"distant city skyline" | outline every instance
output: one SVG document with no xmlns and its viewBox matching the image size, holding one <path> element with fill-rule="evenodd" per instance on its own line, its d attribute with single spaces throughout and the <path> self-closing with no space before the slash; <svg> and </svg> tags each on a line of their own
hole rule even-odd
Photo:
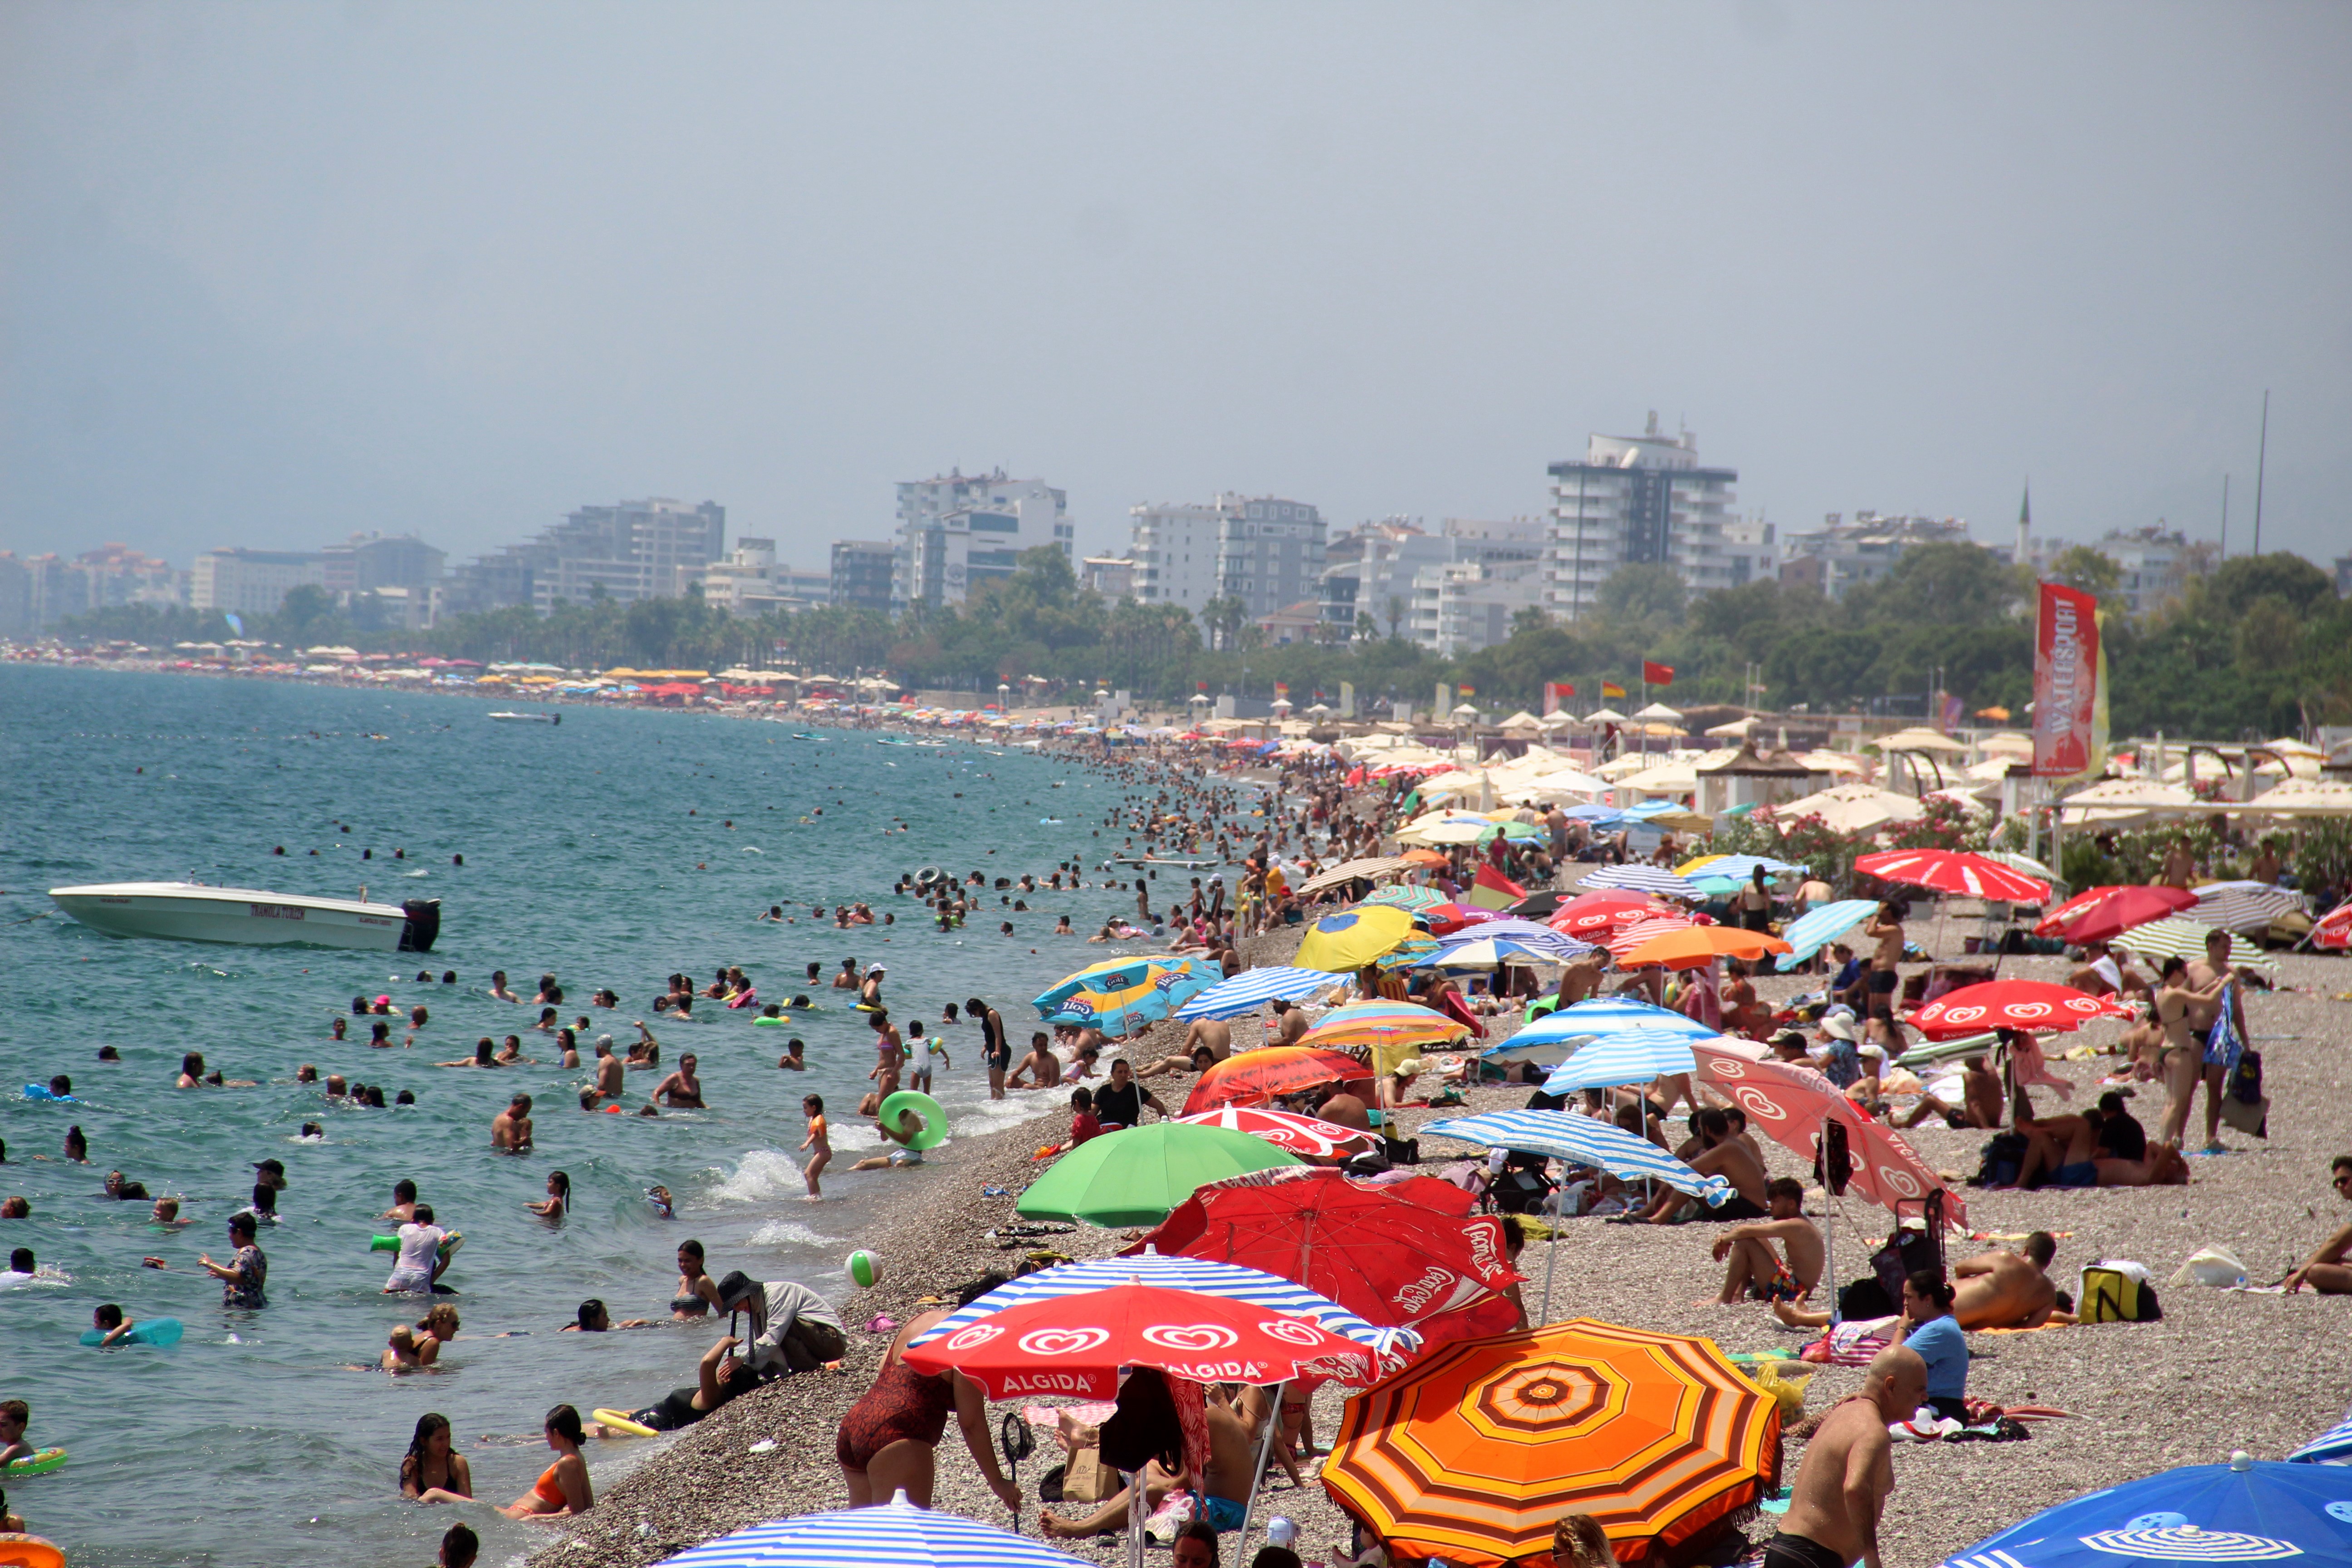
<svg viewBox="0 0 2352 1568">
<path fill-rule="evenodd" d="M 1132 506 L 1218 493 L 1309 497 L 1334 530 L 1385 516 L 1538 517 L 1590 434 L 1637 435 L 1648 409 L 1739 474 L 1737 511 L 1809 530 L 1829 512 L 1968 518 L 1979 542 L 1998 542 L 2029 479 L 2040 530 L 2082 541 L 2158 521 L 2214 542 L 2229 473 L 2231 554 L 2252 548 L 2262 397 L 2272 393 L 2262 543 L 2326 562 L 2352 544 L 2352 304 L 2344 282 L 2352 181 L 2352 11 L 2335 5 L 2000 5 L 1935 11 L 1755 0 L 1693 8 L 1125 7 L 1020 5 L 938 12 L 919 30 L 862 7 L 578 13 L 549 7 L 94 7 L 35 1 L 0 16 L 0 549 L 72 554 L 113 541 L 183 563 L 214 547 L 308 551 L 358 529 L 416 534 L 457 560 L 615 496 L 719 497 L 735 527 L 813 569 L 832 540 L 888 537 L 896 483 L 950 468 L 1049 477 L 1080 558 L 1122 551 Z M 1053 82 L 967 112 L 974 80 Z"/>
</svg>

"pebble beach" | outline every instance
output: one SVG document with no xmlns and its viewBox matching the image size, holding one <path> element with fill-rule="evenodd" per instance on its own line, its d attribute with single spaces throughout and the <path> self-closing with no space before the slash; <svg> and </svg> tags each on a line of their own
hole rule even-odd
<svg viewBox="0 0 2352 1568">
<path fill-rule="evenodd" d="M 2277 1459 L 2338 1419 L 2352 1395 L 2352 1303 L 2303 1292 L 2291 1297 L 2170 1282 L 2184 1258 L 2207 1245 L 2233 1249 L 2256 1285 L 2273 1283 L 2345 1219 L 2327 1184 L 2327 1161 L 2352 1147 L 2342 1107 L 2351 1102 L 2352 967 L 2337 958 L 2272 954 L 2278 990 L 2251 994 L 2247 1006 L 2273 1103 L 2266 1142 L 2223 1131 L 2230 1153 L 2193 1158 L 2189 1186 L 1964 1193 L 1972 1232 L 2001 1237 L 2048 1228 L 2061 1237 L 2053 1278 L 2071 1291 L 2081 1265 L 2101 1258 L 2136 1260 L 2152 1271 L 2163 1321 L 1971 1335 L 1971 1396 L 2058 1406 L 2074 1418 L 2037 1423 L 2029 1442 L 1897 1446 L 1897 1480 L 1880 1537 L 1886 1564 L 1923 1568 L 2056 1502 L 2173 1466 L 2224 1461 L 2234 1449 Z M 869 1384 L 887 1336 L 854 1331 L 842 1372 L 792 1378 L 737 1401 L 647 1458 L 536 1561 L 635 1568 L 719 1534 L 779 1516 L 843 1507 L 846 1495 L 832 1452 L 836 1421 Z M 1758 1305 L 1718 1306 L 1709 1226 L 1643 1227 L 1571 1219 L 1561 1227 L 1553 1312 L 1710 1337 L 1727 1351 L 1792 1349 L 1802 1341 Z M 845 1304 L 845 1321 L 910 1317 L 923 1296 L 943 1292 L 1014 1257 L 986 1233 L 1013 1216 L 1013 1199 L 980 1196 L 986 1185 L 1017 1189 L 1035 1173 L 1034 1126 L 955 1143 L 953 1156 L 908 1178 L 907 1200 L 858 1238 L 885 1263 L 882 1281 Z M 1316 1483 L 1295 1490 L 1275 1471 L 1258 1510 L 1297 1521 L 1302 1556 L 1323 1560 L 1347 1537 L 1347 1521 Z M 952 1429 L 940 1447 L 937 1507 L 1007 1523 Z M 1834 1217 L 1838 1279 L 1852 1279 L 1890 1226 L 1887 1215 L 1849 1194 Z M 1974 1173 L 1985 1133 L 1928 1126 L 1908 1134 L 1928 1164 L 1957 1180 Z M 2089 1103 L 2116 1057 L 2053 1062 L 2076 1088 L 2067 1108 Z M 1114 1253 L 1137 1233 L 1082 1228 L 1050 1244 L 1079 1258 Z M 1817 1413 L 1859 1384 L 1859 1372 L 1833 1366 L 1814 1370 L 1807 1410 Z M 1036 1534 L 1034 1484 L 1055 1455 L 1041 1434 L 1037 1456 L 1022 1467 L 1024 1532 Z M 1314 1429 L 1325 1444 L 1338 1428 L 1344 1390 L 1326 1384 L 1314 1404 Z M 2003 975 L 2063 981 L 2061 959 L 2006 959 Z M 1526 1088 L 1472 1089 L 1471 1111 L 1522 1105 Z M 1297 936 L 1274 934 L 1244 950 L 1253 965 L 1281 961 Z M 2161 1091 L 2142 1085 L 2131 1108 L 2151 1126 L 2161 1115 Z M 1123 1541 L 1069 1543 L 1079 1557 L 1118 1562 Z M 1796 1157 L 1767 1142 L 1772 1174 L 1806 1175 Z M 2117 1026 L 2103 1024 L 2052 1047 L 2109 1044 Z M 1129 1055 L 1154 1058 L 1176 1034 L 1163 1024 Z M 1522 1258 L 1538 1294 L 1544 1260 L 1539 1241 Z M 1759 986 L 1774 1002 L 1801 988 L 1783 979 Z M 1190 1080 L 1153 1080 L 1171 1105 Z M 1790 1440 L 1783 1476 L 1793 1477 L 1803 1446 Z M 1439 1113 L 1420 1110 L 1406 1113 L 1407 1131 Z M 1953 1257 L 2000 1245 L 1952 1243 Z M 2051 1110 L 2056 1091 L 2036 1090 L 2037 1106 Z M 1236 1049 L 1257 1042 L 1237 1023 Z"/>
</svg>

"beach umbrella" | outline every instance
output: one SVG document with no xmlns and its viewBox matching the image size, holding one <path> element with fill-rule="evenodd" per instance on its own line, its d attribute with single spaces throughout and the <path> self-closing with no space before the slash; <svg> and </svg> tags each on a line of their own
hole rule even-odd
<svg viewBox="0 0 2352 1568">
<path fill-rule="evenodd" d="M 1450 934 L 1466 926 L 1485 923 L 1499 918 L 1495 911 L 1451 901 L 1443 901 L 1413 911 L 1416 919 L 1426 925 L 1433 934 Z"/>
<path fill-rule="evenodd" d="M 1696 967 L 1726 955 L 1753 961 L 1769 952 L 1789 952 L 1790 943 L 1765 934 L 1727 926 L 1694 926 L 1689 929 L 1665 931 L 1616 955 L 1620 964 L 1629 969 L 1654 963 L 1675 969 Z"/>
<path fill-rule="evenodd" d="M 1074 1220 L 1108 1227 L 1156 1224 L 1202 1184 L 1252 1170 L 1298 1163 L 1297 1157 L 1260 1139 L 1215 1128 L 1164 1122 L 1100 1134 L 1065 1153 L 1021 1195 L 1015 1209 L 1024 1217 Z"/>
<path fill-rule="evenodd" d="M 1462 932 L 1453 940 L 1508 940 L 1547 954 L 1557 962 L 1569 962 L 1593 951 L 1592 944 L 1570 936 L 1538 921 L 1507 916 L 1503 916 L 1479 923 L 1475 931 Z"/>
<path fill-rule="evenodd" d="M 1588 1513 L 1601 1525 L 1621 1562 L 1643 1562 L 1661 1556 L 1718 1521 L 1751 1508 L 1780 1480 L 1779 1404 L 1742 1375 L 1710 1341 L 1578 1320 L 1556 1326 L 1443 1346 L 1380 1386 L 1349 1398 L 1322 1479 L 1336 1502 L 1381 1540 L 1399 1561 L 1435 1558 L 1467 1568 L 1548 1559 L 1556 1522 L 1566 1512 Z"/>
<path fill-rule="evenodd" d="M 2076 910 L 2061 927 L 2067 941 L 2076 943 L 2112 941 L 2130 928 L 2160 920 L 2192 907 L 2198 902 L 2197 896 L 2170 887 L 2122 887 L 2102 890 L 2103 895 L 2095 903 Z"/>
<path fill-rule="evenodd" d="M 1413 884 L 1395 884 L 1378 889 L 1363 900 L 1364 905 L 1393 906 L 1412 913 L 1447 903 L 1446 896 L 1435 889 Z"/>
<path fill-rule="evenodd" d="M 1639 892 L 1606 890 L 1582 895 L 1556 906 L 1546 922 L 1553 929 L 1574 937 L 1600 936 L 1647 920 L 1675 914 Z"/>
<path fill-rule="evenodd" d="M 2073 1499 L 1948 1557 L 1940 1568 L 2175 1568 L 2183 1563 L 2245 1563 L 2288 1559 L 2309 1568 L 2344 1568 L 2352 1563 L 2352 1474 L 2331 1466 L 2256 1461 L 2241 1452 L 2225 1464 L 2179 1468 Z"/>
<path fill-rule="evenodd" d="M 1702 1076 L 1738 1104 L 1752 1126 L 1809 1162 L 1814 1157 L 1826 1123 L 1832 1119 L 1844 1124 L 1853 1164 L 1850 1190 L 1899 1215 L 1901 1204 L 1921 1204 L 1930 1192 L 1944 1191 L 1947 1220 L 1965 1225 L 1966 1205 L 1896 1131 L 1856 1108 L 1832 1082 L 1813 1068 L 1769 1058 L 1758 1059 L 1727 1041 L 1698 1041 L 1692 1046 Z"/>
<path fill-rule="evenodd" d="M 1265 1003 L 1276 999 L 1295 1001 L 1326 991 L 1339 984 L 1329 971 L 1284 966 L 1251 969 L 1209 987 L 1179 1008 L 1174 1016 L 1180 1019 L 1234 1017 L 1251 1012 Z"/>
<path fill-rule="evenodd" d="M 1626 1032 L 1660 1030 L 1698 1038 L 1713 1038 L 1717 1032 L 1681 1014 L 1631 997 L 1595 997 L 1541 1014 L 1528 1021 L 1508 1044 L 1531 1037 L 1577 1042 Z"/>
<path fill-rule="evenodd" d="M 1142 955 L 1095 964 L 1065 978 L 1033 1001 L 1045 1021 L 1090 1026 L 1108 1034 L 1126 1034 L 1134 1025 L 1169 1016 L 1180 1005 L 1210 987 L 1220 973 L 1195 960 L 1166 955 Z"/>
<path fill-rule="evenodd" d="M 2251 880 L 2213 883 L 2196 889 L 2194 905 L 2184 911 L 2187 918 L 2204 924 L 2240 932 L 2263 933 L 2278 918 L 2308 913 L 2308 901 L 2301 893 Z"/>
<path fill-rule="evenodd" d="M 1765 869 L 1769 878 L 1795 875 L 1806 871 L 1806 867 L 1765 857 L 1735 854 L 1702 858 L 1675 868 L 1676 874 L 1688 877 L 1702 869 L 1706 877 L 1726 879 L 1742 884 L 1751 882 L 1753 871 L 1759 867 Z"/>
<path fill-rule="evenodd" d="M 1291 1279 L 1249 1268 L 1155 1251 L 1147 1244 L 1143 1250 L 1120 1256 L 1056 1265 L 1010 1281 L 981 1296 L 910 1340 L 913 1346 L 954 1333 L 994 1313 L 1029 1302 L 1092 1292 L 1137 1281 L 1251 1304 L 1270 1312 L 1308 1319 L 1336 1335 L 1372 1351 L 1385 1362 L 1401 1362 L 1420 1344 L 1420 1336 L 1409 1329 L 1377 1325 Z"/>
<path fill-rule="evenodd" d="M 1645 1084 L 1668 1074 L 1694 1072 L 1696 1065 L 1689 1037 L 1680 1033 L 1640 1031 L 1607 1036 L 1584 1046 L 1551 1074 L 1543 1086 L 1546 1094 L 1559 1095 L 1584 1089 Z"/>
<path fill-rule="evenodd" d="M 1326 915 L 1316 920 L 1306 933 L 1293 960 L 1297 966 L 1336 973 L 1351 973 L 1391 951 L 1415 932 L 1410 915 L 1402 910 L 1379 905 L 1360 905 L 1354 909 Z"/>
<path fill-rule="evenodd" d="M 1387 1046 L 1419 1047 L 1459 1041 L 1470 1033 L 1469 1026 L 1450 1016 L 1415 1003 L 1380 1000 L 1354 1003 L 1334 1009 L 1299 1038 L 1300 1047 L 1331 1049 Z"/>
<path fill-rule="evenodd" d="M 2310 938 L 2313 947 L 2324 951 L 2343 951 L 2352 944 L 2352 901 L 2347 901 L 2320 919 L 2315 924 Z"/>
<path fill-rule="evenodd" d="M 1506 908 L 1501 913 L 1517 918 L 1549 921 L 1565 902 L 1570 901 L 1570 895 L 1559 890 L 1547 889 L 1535 892 Z"/>
<path fill-rule="evenodd" d="M 1417 1130 L 1420 1136 L 1450 1138 L 1487 1147 L 1538 1153 L 1602 1169 L 1623 1179 L 1655 1179 L 1717 1207 L 1731 1195 L 1728 1183 L 1721 1175 L 1703 1175 L 1647 1140 L 1606 1122 L 1567 1111 L 1507 1110 L 1429 1121 Z"/>
<path fill-rule="evenodd" d="M 1452 864 L 1450 858 L 1442 853 L 1423 847 L 1403 849 L 1399 858 L 1412 866 L 1422 868 L 1445 868 Z"/>
<path fill-rule="evenodd" d="M 1855 870 L 1888 880 L 1995 900 L 2036 904 L 2043 903 L 2052 894 L 2049 884 L 1979 854 L 1937 849 L 1902 849 L 1863 855 L 1854 861 Z"/>
<path fill-rule="evenodd" d="M 2116 943 L 2148 962 L 2177 955 L 2192 963 L 2204 959 L 2207 933 L 2221 928 L 2199 923 L 2184 917 L 2175 916 L 2136 927 L 2117 937 Z M 2231 934 L 2228 962 L 2232 965 L 2268 966 L 2269 961 L 2260 949 L 2242 935 Z"/>
<path fill-rule="evenodd" d="M 1440 944 L 1434 937 L 1416 931 L 1391 951 L 1375 961 L 1376 967 L 1383 972 L 1419 965 L 1440 951 Z"/>
<path fill-rule="evenodd" d="M 1549 830 L 1538 825 L 1510 821 L 1490 824 L 1477 837 L 1476 842 L 1483 844 L 1500 837 L 1509 842 L 1539 842 L 1549 838 Z"/>
<path fill-rule="evenodd" d="M 1822 949 L 1876 911 L 1876 903 L 1867 900 L 1845 900 L 1811 909 L 1783 928 L 1782 938 L 1790 944 L 1790 952 L 1777 958 L 1777 967 L 1785 972 L 1811 959 Z"/>
<path fill-rule="evenodd" d="M 1419 967 L 1490 971 L 1507 963 L 1559 963 L 1558 956 L 1507 939 L 1480 938 L 1473 936 L 1472 940 L 1441 944 L 1436 952 L 1420 959 Z"/>
<path fill-rule="evenodd" d="M 1198 1078 L 1181 1112 L 1188 1116 L 1232 1103 L 1257 1103 L 1329 1082 L 1370 1079 L 1374 1075 L 1369 1064 L 1335 1050 L 1295 1046 L 1265 1047 L 1234 1055 L 1212 1066 Z"/>
<path fill-rule="evenodd" d="M 2288 1456 L 2289 1462 L 2340 1465 L 2352 1462 L 2352 1412 L 2348 1412 L 2345 1419 L 2303 1446 Z"/>
<path fill-rule="evenodd" d="M 1700 898 L 1698 891 L 1687 879 L 1662 868 L 1634 864 L 1605 867 L 1584 877 L 1580 884 L 1586 889 L 1624 889 L 1695 901 Z"/>
<path fill-rule="evenodd" d="M 1175 1119 L 1179 1123 L 1213 1126 L 1259 1137 L 1290 1152 L 1307 1159 L 1332 1158 L 1379 1150 L 1379 1136 L 1308 1116 L 1261 1107 L 1228 1104 L 1204 1112 Z"/>
<path fill-rule="evenodd" d="M 1674 931 L 1695 929 L 1696 922 L 1685 916 L 1667 913 L 1653 913 L 1649 919 L 1622 926 L 1604 939 L 1604 945 L 1622 965 L 1625 955 L 1645 945 L 1652 940 Z"/>
<path fill-rule="evenodd" d="M 1307 1376 L 1368 1384 L 1379 1375 L 1378 1358 L 1366 1348 L 1330 1333 L 1309 1318 L 1284 1315 L 1246 1301 L 1150 1285 L 1120 1284 L 1104 1289 L 1029 1301 L 1002 1310 L 954 1331 L 908 1344 L 902 1357 L 914 1370 L 937 1374 L 960 1371 L 995 1400 L 1043 1394 L 1109 1401 L 1118 1395 L 1123 1368 L 1145 1365 L 1195 1383 L 1234 1382 L 1265 1387 Z"/>
<path fill-rule="evenodd" d="M 1328 1168 L 1265 1173 L 1205 1187 L 1175 1211 L 1146 1241 L 1162 1251 L 1236 1265 L 1291 1279 L 1373 1321 L 1420 1328 L 1429 1320 L 1473 1306 L 1522 1279 L 1507 1263 L 1499 1218 L 1471 1215 L 1474 1199 L 1461 1187 L 1428 1175 L 1370 1184 Z"/>
<path fill-rule="evenodd" d="M 662 1568 L 838 1568 L 845 1563 L 864 1568 L 1066 1568 L 1081 1560 L 1013 1532 L 956 1514 L 916 1507 L 899 1489 L 887 1505 L 786 1517 L 723 1535 L 662 1561 Z"/>
<path fill-rule="evenodd" d="M 1931 1038 L 1976 1034 L 1990 1029 L 2009 1028 L 2032 1032 L 2073 1031 L 2095 1019 L 2109 1017 L 2130 1019 L 2135 1011 L 2114 997 L 2095 997 L 2071 987 L 2052 983 L 2012 979 L 1966 986 L 1948 992 L 1914 1015 L 1910 1023 Z"/>
</svg>

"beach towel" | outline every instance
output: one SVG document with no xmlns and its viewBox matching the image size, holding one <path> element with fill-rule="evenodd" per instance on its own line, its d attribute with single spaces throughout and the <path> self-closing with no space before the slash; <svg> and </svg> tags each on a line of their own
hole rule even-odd
<svg viewBox="0 0 2352 1568">
<path fill-rule="evenodd" d="M 1865 1366 L 1881 1352 L 1888 1348 L 1894 1317 L 1848 1321 L 1833 1326 L 1821 1339 L 1804 1346 L 1800 1357 L 1809 1363 L 1851 1366 Z"/>
</svg>

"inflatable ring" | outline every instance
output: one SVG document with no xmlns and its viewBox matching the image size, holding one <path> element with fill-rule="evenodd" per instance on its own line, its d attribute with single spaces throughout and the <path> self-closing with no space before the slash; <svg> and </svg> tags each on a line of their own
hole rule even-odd
<svg viewBox="0 0 2352 1568">
<path fill-rule="evenodd" d="M 62 1551 L 50 1542 L 38 1536 L 12 1532 L 0 1533 L 0 1568 L 65 1568 L 67 1560 Z"/>
<path fill-rule="evenodd" d="M 655 1429 L 645 1426 L 631 1419 L 626 1413 L 608 1408 L 598 1407 L 591 1412 L 593 1418 L 610 1429 L 633 1436 L 651 1437 L 658 1435 Z"/>
<path fill-rule="evenodd" d="M 0 1477 L 18 1477 L 51 1473 L 67 1462 L 68 1453 L 63 1447 L 50 1447 L 39 1451 L 29 1458 L 20 1458 L 0 1468 Z"/>
<path fill-rule="evenodd" d="M 400 1238 L 396 1236 L 375 1235 L 372 1238 L 370 1251 L 398 1251 L 400 1247 Z"/>
<path fill-rule="evenodd" d="M 925 889 L 941 880 L 944 875 L 937 866 L 927 866 L 920 868 L 915 873 L 914 885 L 918 889 Z"/>
<path fill-rule="evenodd" d="M 752 1021 L 755 1026 L 780 1027 L 791 1026 L 792 1020 L 782 1016 L 756 1016 Z"/>
<path fill-rule="evenodd" d="M 918 1152 L 930 1149 L 944 1142 L 948 1135 L 947 1114 L 936 1099 L 918 1091 L 899 1090 L 886 1098 L 878 1108 L 877 1120 L 894 1125 L 901 1110 L 913 1110 L 925 1121 L 924 1130 L 907 1140 L 901 1146 Z"/>
<path fill-rule="evenodd" d="M 166 1348 L 179 1342 L 184 1333 L 184 1327 L 180 1321 L 170 1317 L 139 1321 L 118 1343 Z M 82 1331 L 79 1342 L 85 1346 L 99 1346 L 104 1339 L 104 1331 L 94 1328 Z"/>
</svg>

